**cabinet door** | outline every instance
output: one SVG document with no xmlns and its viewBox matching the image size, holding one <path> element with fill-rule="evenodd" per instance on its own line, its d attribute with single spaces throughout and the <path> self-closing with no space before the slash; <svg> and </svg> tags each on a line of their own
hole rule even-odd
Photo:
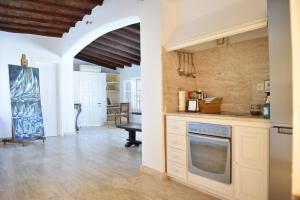
<svg viewBox="0 0 300 200">
<path fill-rule="evenodd" d="M 186 122 L 182 120 L 167 119 L 167 131 L 168 133 L 186 136 L 187 132 L 186 127 Z"/>
<path fill-rule="evenodd" d="M 268 144 L 269 130 L 264 128 L 240 127 L 235 127 L 234 132 L 235 157 L 235 163 L 237 166 L 236 182 L 237 194 L 237 199 L 244 200 L 267 200 L 268 196 L 267 193 L 268 185 Z"/>
</svg>

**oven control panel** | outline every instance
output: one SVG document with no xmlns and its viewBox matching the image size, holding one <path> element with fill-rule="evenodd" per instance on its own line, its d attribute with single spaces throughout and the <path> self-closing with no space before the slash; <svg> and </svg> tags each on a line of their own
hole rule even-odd
<svg viewBox="0 0 300 200">
<path fill-rule="evenodd" d="M 205 123 L 193 122 L 189 122 L 188 128 L 188 132 L 194 134 L 207 135 L 214 136 L 218 137 L 231 138 L 231 134 L 232 130 L 231 131 L 231 126 L 225 125 L 215 124 Z"/>
</svg>

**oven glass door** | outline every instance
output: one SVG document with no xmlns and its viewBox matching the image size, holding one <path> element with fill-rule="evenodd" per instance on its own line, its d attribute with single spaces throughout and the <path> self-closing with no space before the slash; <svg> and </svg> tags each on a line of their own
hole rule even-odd
<svg viewBox="0 0 300 200">
<path fill-rule="evenodd" d="M 193 134 L 189 134 L 189 171 L 195 174 L 211 179 L 221 182 L 229 184 L 231 183 L 231 146 L 230 139 L 226 138 L 218 138 L 210 136 L 199 135 Z"/>
</svg>

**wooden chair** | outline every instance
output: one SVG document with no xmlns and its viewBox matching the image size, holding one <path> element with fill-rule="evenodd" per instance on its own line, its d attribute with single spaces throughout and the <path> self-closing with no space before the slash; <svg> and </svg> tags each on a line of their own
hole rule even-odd
<svg viewBox="0 0 300 200">
<path fill-rule="evenodd" d="M 117 125 L 118 118 L 119 120 L 119 124 L 121 124 L 122 120 L 122 118 L 126 118 L 127 119 L 127 123 L 129 123 L 129 116 L 130 118 L 129 114 L 130 116 L 129 112 L 130 104 L 128 103 L 120 103 L 120 108 L 119 112 L 115 114 L 115 125 Z"/>
</svg>

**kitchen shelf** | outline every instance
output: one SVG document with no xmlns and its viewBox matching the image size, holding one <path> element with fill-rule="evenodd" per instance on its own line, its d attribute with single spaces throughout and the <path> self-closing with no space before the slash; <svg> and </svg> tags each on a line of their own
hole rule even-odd
<svg viewBox="0 0 300 200">
<path fill-rule="evenodd" d="M 112 104 L 113 105 L 119 105 L 120 101 L 120 78 L 119 74 L 115 74 L 107 73 L 106 76 L 106 87 L 107 99 L 108 97 Z M 107 123 L 110 124 L 114 124 L 115 122 L 115 112 L 119 109 L 116 107 L 109 107 L 108 105 L 107 110 L 109 111 L 107 114 Z"/>
</svg>

